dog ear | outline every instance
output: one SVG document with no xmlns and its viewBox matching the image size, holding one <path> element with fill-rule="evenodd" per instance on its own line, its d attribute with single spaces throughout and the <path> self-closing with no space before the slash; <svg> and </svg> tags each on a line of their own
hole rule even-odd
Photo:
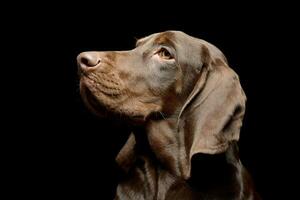
<svg viewBox="0 0 300 200">
<path fill-rule="evenodd" d="M 133 133 L 131 133 L 125 144 L 120 151 L 117 156 L 116 159 L 117 164 L 121 167 L 121 169 L 125 171 L 126 172 L 128 172 L 135 161 L 136 159 L 136 154 L 135 149 L 136 141 L 135 137 Z"/>
<path fill-rule="evenodd" d="M 194 88 L 182 108 L 178 120 L 178 135 L 182 138 L 180 141 L 184 147 L 181 160 L 182 176 L 186 179 L 190 177 L 191 165 L 191 160 L 192 156 L 198 153 L 215 154 L 225 152 L 231 141 L 239 141 L 240 129 L 245 110 L 246 97 L 242 89 L 237 75 L 227 64 L 225 57 L 216 54 L 203 44 L 202 50 L 203 66 L 201 70 L 201 74 Z"/>
</svg>

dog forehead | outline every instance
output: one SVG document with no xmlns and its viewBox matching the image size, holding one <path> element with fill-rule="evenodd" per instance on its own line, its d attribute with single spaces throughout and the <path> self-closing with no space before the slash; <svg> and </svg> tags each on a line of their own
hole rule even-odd
<svg viewBox="0 0 300 200">
<path fill-rule="evenodd" d="M 149 35 L 137 40 L 136 45 L 136 46 L 140 46 L 148 44 L 154 44 L 152 43 L 159 44 L 169 44 L 174 45 L 175 42 L 176 44 L 177 39 L 184 38 L 187 40 L 192 37 L 180 31 L 166 31 L 164 32 L 155 33 L 150 35 Z"/>
</svg>

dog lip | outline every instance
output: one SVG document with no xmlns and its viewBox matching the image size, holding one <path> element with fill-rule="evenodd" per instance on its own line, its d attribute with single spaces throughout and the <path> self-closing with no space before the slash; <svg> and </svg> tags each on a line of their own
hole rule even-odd
<svg viewBox="0 0 300 200">
<path fill-rule="evenodd" d="M 144 120 L 146 118 L 142 115 L 134 115 L 132 116 L 131 117 L 131 118 L 140 120 Z"/>
<path fill-rule="evenodd" d="M 97 85 L 97 89 L 103 94 L 108 97 L 113 98 L 119 98 L 122 93 L 118 91 L 113 91 L 114 89 L 107 85 L 98 81 L 96 81 L 92 78 L 85 74 L 83 74 L 82 78 L 81 76 L 81 81 L 86 85 L 89 87 L 95 87 L 93 86 Z M 109 91 L 106 91 L 107 90 Z"/>
<path fill-rule="evenodd" d="M 84 83 L 81 87 L 82 93 L 81 93 L 83 97 L 85 103 L 90 110 L 95 114 L 99 116 L 102 116 L 107 113 L 108 110 L 107 109 L 101 102 L 99 102 L 88 87 L 88 84 Z"/>
</svg>

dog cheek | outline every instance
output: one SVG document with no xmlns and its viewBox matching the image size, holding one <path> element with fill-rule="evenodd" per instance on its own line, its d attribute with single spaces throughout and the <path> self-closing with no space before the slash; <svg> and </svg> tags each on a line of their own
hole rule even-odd
<svg viewBox="0 0 300 200">
<path fill-rule="evenodd" d="M 182 86 L 183 86 L 182 82 L 183 82 L 181 77 L 180 77 L 176 79 L 175 86 L 175 90 L 176 94 L 181 94 L 182 90 Z"/>
<path fill-rule="evenodd" d="M 178 95 L 182 93 L 183 87 L 183 74 L 181 69 L 178 65 L 177 68 L 175 78 L 176 82 L 175 80 L 175 93 Z"/>
</svg>

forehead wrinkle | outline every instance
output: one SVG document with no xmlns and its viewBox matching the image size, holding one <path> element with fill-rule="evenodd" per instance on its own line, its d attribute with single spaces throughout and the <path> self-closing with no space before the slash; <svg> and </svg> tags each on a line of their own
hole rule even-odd
<svg viewBox="0 0 300 200">
<path fill-rule="evenodd" d="M 137 40 L 135 45 L 136 47 L 140 46 L 145 43 L 145 38 L 142 38 Z"/>
<path fill-rule="evenodd" d="M 157 38 L 155 37 L 157 36 L 161 34 L 162 33 L 156 33 L 152 34 L 137 40 L 136 45 L 136 47 L 141 46 L 147 43 L 150 43 L 151 40 L 151 43 L 153 43 L 153 39 Z"/>
<path fill-rule="evenodd" d="M 136 47 L 143 45 L 149 41 L 153 36 L 154 35 L 149 35 L 151 36 L 147 36 L 137 40 L 136 43 Z"/>
<path fill-rule="evenodd" d="M 160 33 L 156 38 L 155 37 L 154 44 L 163 45 L 171 46 L 171 47 L 175 48 L 175 37 L 173 32 L 162 32 L 164 33 Z"/>
</svg>

